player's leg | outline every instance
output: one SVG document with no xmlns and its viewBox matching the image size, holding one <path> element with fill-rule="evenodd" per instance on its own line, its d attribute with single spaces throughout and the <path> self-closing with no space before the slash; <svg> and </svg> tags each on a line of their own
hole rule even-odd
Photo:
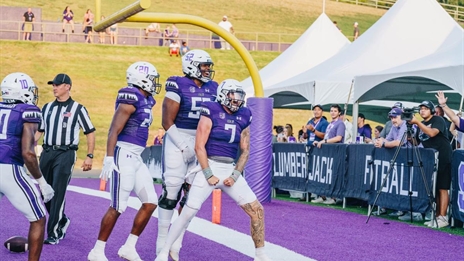
<svg viewBox="0 0 464 261">
<path fill-rule="evenodd" d="M 168 136 L 164 139 L 163 148 L 163 191 L 158 202 L 158 233 L 156 245 L 156 250 L 158 254 L 164 244 L 166 239 L 173 214 L 175 208 L 180 199 L 182 186 L 184 182 L 186 171 L 187 173 L 187 166 L 182 159 L 182 153 L 171 140 Z"/>
<path fill-rule="evenodd" d="M 44 217 L 36 221 L 30 222 L 30 226 L 28 235 L 29 255 L 29 261 L 39 261 L 43 246 L 45 229 L 46 217 Z"/>
<path fill-rule="evenodd" d="M 168 254 L 172 248 L 173 244 L 180 235 L 184 233 L 190 222 L 199 210 L 204 201 L 209 197 L 215 187 L 214 186 L 210 186 L 201 172 L 198 172 L 195 178 L 189 192 L 189 196 L 183 208 L 183 210 L 179 216 L 174 222 L 170 229 L 167 237 L 166 242 L 157 257 L 155 261 L 163 261 L 168 260 Z"/>
<path fill-rule="evenodd" d="M 19 211 L 29 220 L 30 224 L 28 239 L 29 249 L 29 260 L 39 260 L 43 245 L 46 217 L 46 210 L 40 198 L 40 194 L 36 186 L 31 179 L 26 173 L 24 168 L 16 165 L 8 164 L 0 164 L 0 172 L 2 175 L 2 181 L 0 184 L 0 196 L 5 195 L 13 206 Z"/>
<path fill-rule="evenodd" d="M 113 172 L 110 178 L 110 197 L 111 201 L 110 206 L 101 221 L 101 224 L 97 242 L 92 250 L 88 253 L 88 260 L 93 261 L 107 260 L 104 253 L 107 241 L 120 215 L 126 210 L 128 201 L 130 194 L 134 187 L 135 181 L 135 169 L 128 173 L 126 168 L 122 168 L 122 166 L 132 166 L 130 161 L 122 151 L 120 147 L 115 148 L 115 163 L 121 172 Z"/>
<path fill-rule="evenodd" d="M 233 186 L 229 187 L 225 186 L 221 186 L 224 192 L 228 194 L 248 215 L 250 217 L 251 235 L 253 241 L 256 249 L 256 254 L 255 260 L 259 260 L 264 261 L 269 260 L 264 251 L 265 234 L 264 215 L 264 209 L 247 183 L 243 176 L 237 179 Z M 234 167 L 232 164 L 230 168 L 222 172 L 226 173 L 232 173 Z M 213 173 L 215 171 L 213 168 Z"/>
<path fill-rule="evenodd" d="M 138 197 L 142 203 L 141 207 L 138 211 L 134 220 L 130 235 L 128 237 L 124 245 L 118 250 L 118 255 L 129 260 L 138 260 L 139 256 L 136 250 L 136 244 L 140 235 L 143 231 L 150 219 L 153 212 L 156 208 L 157 196 L 153 185 L 153 181 L 147 166 L 143 163 L 142 159 L 134 155 L 131 165 L 135 167 L 135 181 L 134 190 Z"/>
</svg>

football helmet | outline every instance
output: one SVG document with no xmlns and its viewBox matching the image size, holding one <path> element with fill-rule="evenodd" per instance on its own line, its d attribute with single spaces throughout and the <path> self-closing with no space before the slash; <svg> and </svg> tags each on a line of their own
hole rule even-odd
<svg viewBox="0 0 464 261">
<path fill-rule="evenodd" d="M 219 86 L 217 90 L 217 94 L 216 101 L 225 106 L 231 111 L 234 112 L 238 111 L 245 103 L 245 98 L 246 94 L 241 85 L 237 80 L 231 79 L 225 79 Z"/>
<path fill-rule="evenodd" d="M 38 89 L 31 77 L 24 73 L 16 72 L 8 75 L 3 79 L 0 86 L 3 102 L 8 103 L 14 103 L 20 101 L 26 104 L 36 105 L 38 100 Z"/>
<path fill-rule="evenodd" d="M 147 62 L 139 61 L 129 66 L 126 72 L 126 76 L 127 82 L 129 86 L 138 87 L 153 95 L 160 93 L 161 89 L 161 85 L 159 82 L 159 75 L 156 69 L 152 64 Z"/>
<path fill-rule="evenodd" d="M 213 66 L 214 64 L 209 54 L 202 50 L 191 50 L 185 54 L 182 58 L 182 69 L 185 75 L 190 77 L 195 78 L 205 83 L 211 81 L 214 77 L 214 73 Z M 202 71 L 201 69 L 201 65 L 209 65 L 209 68 Z"/>
</svg>

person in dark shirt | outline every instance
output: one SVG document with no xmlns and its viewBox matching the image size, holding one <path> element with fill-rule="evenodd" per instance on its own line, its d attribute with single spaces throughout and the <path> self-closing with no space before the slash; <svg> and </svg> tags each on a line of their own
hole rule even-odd
<svg viewBox="0 0 464 261">
<path fill-rule="evenodd" d="M 446 216 L 449 199 L 448 189 L 449 191 L 451 184 L 451 166 L 452 150 L 447 135 L 446 125 L 443 118 L 435 115 L 435 105 L 430 101 L 423 101 L 420 105 L 420 115 L 424 120 L 420 121 L 413 116 L 412 120 L 409 122 L 412 124 L 416 124 L 418 128 L 416 135 L 416 140 L 422 144 L 424 148 L 431 148 L 435 149 L 439 152 L 438 159 L 439 161 L 436 181 L 437 197 L 436 195 L 437 207 L 437 224 L 435 224 L 435 219 L 426 223 L 430 226 L 435 226 L 441 228 L 450 225 Z"/>
</svg>

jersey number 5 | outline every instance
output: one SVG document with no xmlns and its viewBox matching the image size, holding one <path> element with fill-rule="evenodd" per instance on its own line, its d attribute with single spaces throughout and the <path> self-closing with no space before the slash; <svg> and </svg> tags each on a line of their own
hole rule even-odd
<svg viewBox="0 0 464 261">
<path fill-rule="evenodd" d="M 200 115 L 201 103 L 205 101 L 211 101 L 211 98 L 201 97 L 192 97 L 192 101 L 191 110 L 188 114 L 189 119 L 190 118 L 199 119 L 200 117 Z"/>
</svg>

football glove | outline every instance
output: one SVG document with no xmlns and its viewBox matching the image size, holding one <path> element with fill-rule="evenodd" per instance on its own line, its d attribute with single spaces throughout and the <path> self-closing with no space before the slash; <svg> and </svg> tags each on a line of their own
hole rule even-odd
<svg viewBox="0 0 464 261">
<path fill-rule="evenodd" d="M 189 163 L 193 162 L 195 159 L 196 155 L 194 150 L 188 146 L 185 146 L 182 150 L 182 154 L 184 162 L 188 164 Z"/>
<path fill-rule="evenodd" d="M 55 192 L 54 191 L 52 187 L 48 184 L 42 176 L 42 177 L 37 180 L 39 185 L 40 190 L 43 197 L 43 201 L 46 203 L 50 201 L 53 197 Z"/>
<path fill-rule="evenodd" d="M 104 159 L 102 171 L 100 175 L 100 179 L 107 181 L 113 172 L 114 171 L 119 172 L 119 170 L 117 166 L 115 165 L 113 156 L 106 156 Z"/>
</svg>

